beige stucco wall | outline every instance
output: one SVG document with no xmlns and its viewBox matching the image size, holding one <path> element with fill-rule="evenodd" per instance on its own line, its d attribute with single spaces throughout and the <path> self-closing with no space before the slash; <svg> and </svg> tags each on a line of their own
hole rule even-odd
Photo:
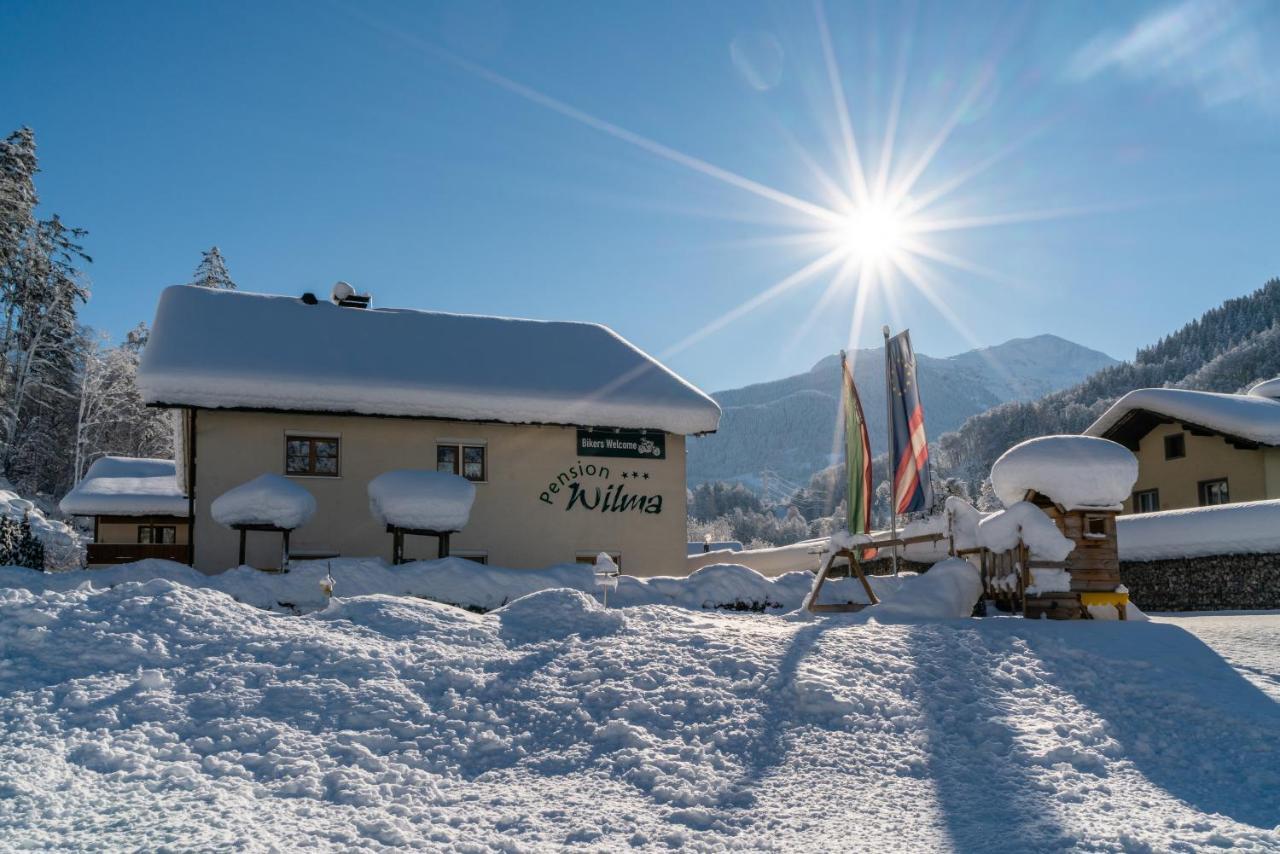
<svg viewBox="0 0 1280 854">
<path fill-rule="evenodd" d="M 1227 477 L 1231 502 L 1249 501 L 1280 497 L 1280 459 L 1276 458 L 1277 449 L 1244 450 L 1235 448 L 1219 436 L 1195 436 L 1175 423 L 1159 425 L 1141 440 L 1137 456 L 1139 464 L 1139 478 L 1133 490 L 1159 489 L 1160 510 L 1178 509 L 1199 506 L 1198 484 L 1203 481 Z M 1185 433 L 1186 456 L 1180 459 L 1166 460 L 1164 452 L 1164 436 L 1178 433 Z M 1125 512 L 1132 512 L 1132 497 L 1125 504 Z"/>
<path fill-rule="evenodd" d="M 95 541 L 101 543 L 128 544 L 138 544 L 138 532 L 139 522 L 104 522 L 100 521 L 97 526 L 97 536 Z M 176 544 L 185 545 L 188 541 L 188 528 L 184 520 L 156 522 L 157 525 L 172 525 L 175 529 Z"/>
<path fill-rule="evenodd" d="M 333 550 L 344 556 L 375 556 L 390 560 L 391 536 L 373 520 L 368 508 L 367 483 L 390 469 L 435 468 L 437 442 L 481 443 L 487 446 L 488 482 L 479 483 L 469 526 L 451 539 L 453 552 L 486 551 L 491 565 L 531 569 L 575 560 L 579 553 L 621 552 L 623 573 L 635 575 L 683 574 L 686 532 L 685 437 L 667 435 L 665 461 L 576 456 L 575 428 L 454 422 L 409 419 L 199 410 L 196 419 L 195 566 L 204 572 L 217 572 L 236 564 L 239 534 L 213 522 L 208 508 L 213 498 L 265 472 L 283 474 L 286 434 L 340 435 L 340 477 L 291 477 L 314 494 L 319 509 L 311 521 L 291 535 L 294 552 Z M 661 496 L 661 513 L 585 510 L 580 502 L 568 510 L 570 470 L 578 464 L 596 466 L 596 474 L 576 478 L 591 499 L 613 486 L 638 495 Z M 254 566 L 276 566 L 279 554 L 279 535 L 250 533 L 247 561 Z M 407 558 L 435 557 L 436 543 L 433 538 L 406 537 Z"/>
</svg>

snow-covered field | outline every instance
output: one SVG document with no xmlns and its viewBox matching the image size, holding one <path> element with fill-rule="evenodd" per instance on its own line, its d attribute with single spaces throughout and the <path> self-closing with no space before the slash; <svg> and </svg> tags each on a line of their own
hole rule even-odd
<svg viewBox="0 0 1280 854">
<path fill-rule="evenodd" d="M 289 616 L 241 604 L 217 590 L 153 580 L 102 589 L 0 591 L 0 847 L 267 849 L 408 846 L 453 850 L 802 848 L 829 850 L 1190 850 L 1225 845 L 1280 850 L 1280 704 L 1258 689 L 1280 673 L 1280 615 L 1185 617 L 1126 623 L 1060 623 L 1011 619 L 878 622 L 873 612 L 808 620 L 651 605 L 605 610 L 579 591 L 541 591 L 484 616 L 409 597 L 355 596 L 303 616 Z"/>
</svg>

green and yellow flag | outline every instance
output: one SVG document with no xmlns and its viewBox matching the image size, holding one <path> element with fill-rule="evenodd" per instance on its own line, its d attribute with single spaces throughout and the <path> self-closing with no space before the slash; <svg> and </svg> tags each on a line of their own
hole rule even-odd
<svg viewBox="0 0 1280 854">
<path fill-rule="evenodd" d="M 842 353 L 842 368 L 843 378 L 846 444 L 847 486 L 847 530 L 852 534 L 871 534 L 872 483 L 872 463 L 868 432 L 862 408 L 850 368 Z"/>
</svg>

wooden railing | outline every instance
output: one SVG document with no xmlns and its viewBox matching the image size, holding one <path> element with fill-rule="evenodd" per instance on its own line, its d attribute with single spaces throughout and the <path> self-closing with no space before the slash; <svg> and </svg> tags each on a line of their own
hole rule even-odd
<svg viewBox="0 0 1280 854">
<path fill-rule="evenodd" d="M 87 560 L 90 565 L 104 565 L 125 563 L 152 558 L 170 560 L 182 563 L 190 563 L 189 546 L 184 544 L 141 544 L 119 543 L 89 543 L 87 547 Z"/>
</svg>

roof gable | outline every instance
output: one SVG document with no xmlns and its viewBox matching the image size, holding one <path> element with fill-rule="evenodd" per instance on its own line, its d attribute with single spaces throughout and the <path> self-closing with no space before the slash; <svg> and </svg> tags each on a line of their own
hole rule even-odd
<svg viewBox="0 0 1280 854">
<path fill-rule="evenodd" d="M 139 374 L 139 386 L 147 404 L 348 413 L 486 421 L 658 429 L 683 435 L 715 431 L 721 411 L 712 399 L 606 327 L 589 323 L 554 322 L 397 309 L 350 309 L 324 302 L 309 305 L 296 298 L 174 285 L 163 292 Z"/>
<path fill-rule="evenodd" d="M 1159 424 L 1176 421 L 1185 424 L 1190 431 L 1220 435 L 1229 442 L 1243 448 L 1280 445 L 1280 402 L 1264 397 L 1205 392 L 1179 389 L 1153 388 L 1136 390 L 1123 396 L 1085 430 L 1085 434 L 1112 439 L 1136 450 L 1138 442 Z"/>
</svg>

